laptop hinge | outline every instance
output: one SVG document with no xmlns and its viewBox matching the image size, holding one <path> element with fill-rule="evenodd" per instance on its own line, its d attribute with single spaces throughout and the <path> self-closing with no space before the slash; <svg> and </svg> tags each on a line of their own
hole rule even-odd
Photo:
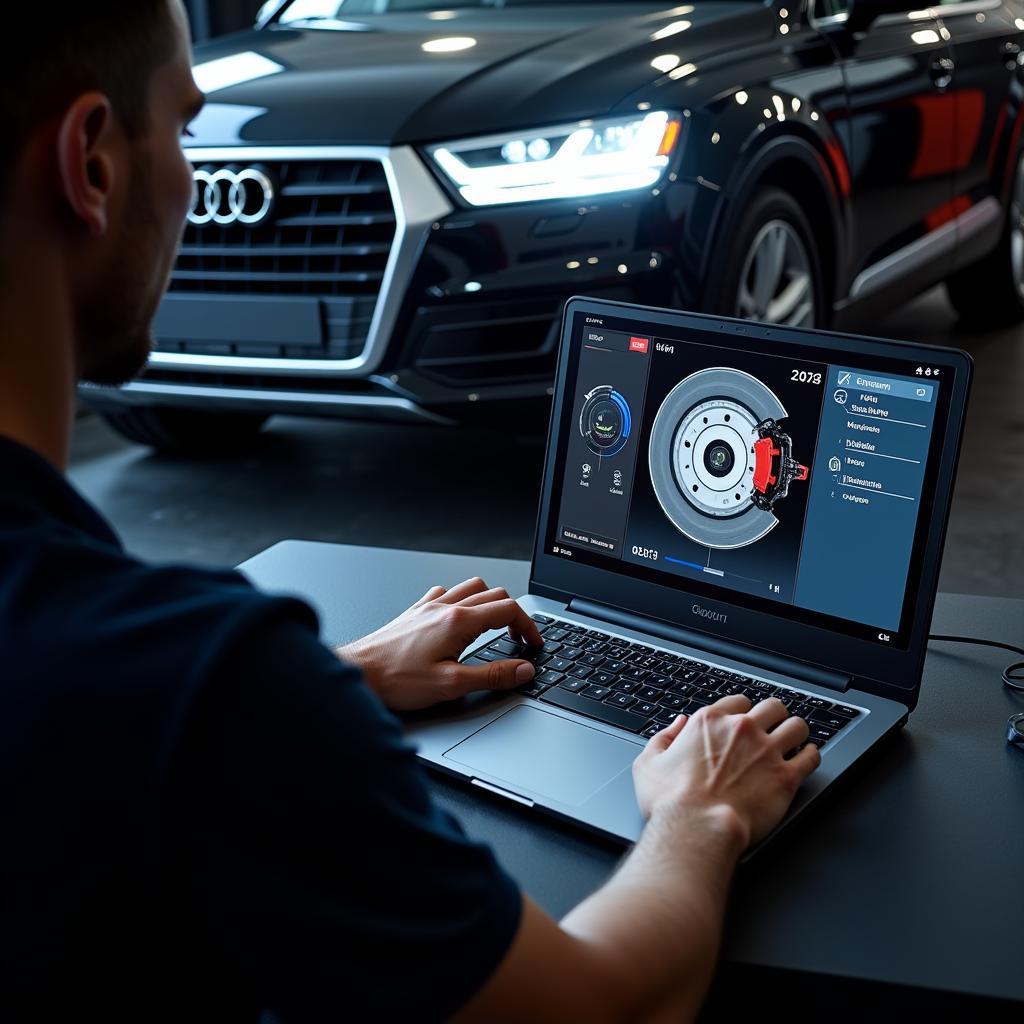
<svg viewBox="0 0 1024 1024">
<path fill-rule="evenodd" d="M 727 657 L 754 666 L 841 692 L 847 692 L 853 681 L 852 676 L 713 636 L 581 598 L 574 598 L 567 604 L 569 610 L 616 625 L 689 646 L 708 653 Z"/>
</svg>

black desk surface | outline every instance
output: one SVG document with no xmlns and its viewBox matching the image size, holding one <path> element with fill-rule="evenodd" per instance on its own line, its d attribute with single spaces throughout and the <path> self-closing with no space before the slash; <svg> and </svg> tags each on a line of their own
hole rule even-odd
<svg viewBox="0 0 1024 1024">
<path fill-rule="evenodd" d="M 827 800 L 741 872 L 732 897 L 722 954 L 723 964 L 788 970 L 967 995 L 1024 1000 L 1024 895 L 1024 753 L 1004 743 L 1006 718 L 1024 707 L 1024 698 L 1001 686 L 1000 672 L 1011 656 L 986 648 L 934 643 L 928 657 L 920 702 L 904 731 L 870 759 Z M 404 609 L 434 584 L 448 585 L 477 574 L 517 595 L 527 590 L 527 562 L 285 540 L 239 566 L 262 589 L 302 595 L 319 611 L 324 642 L 338 645 L 372 630 Z M 468 832 L 491 843 L 506 868 L 540 904 L 558 917 L 605 880 L 623 851 L 570 827 L 432 776 L 437 800 L 460 818 Z M 1024 643 L 1024 601 L 942 594 L 938 600 L 932 631 Z"/>
</svg>

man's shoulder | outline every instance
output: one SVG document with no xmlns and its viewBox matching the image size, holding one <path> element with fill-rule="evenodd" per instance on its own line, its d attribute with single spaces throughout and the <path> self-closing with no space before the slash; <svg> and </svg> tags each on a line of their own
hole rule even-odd
<svg viewBox="0 0 1024 1024">
<path fill-rule="evenodd" d="M 276 622 L 300 622 L 315 636 L 319 625 L 311 607 L 296 598 L 269 596 L 258 591 L 237 570 L 208 568 L 183 563 L 150 565 L 119 549 L 69 529 L 41 526 L 38 530 L 18 531 L 19 537 L 0 537 L 0 652 L 24 674 L 35 677 L 75 667 L 80 683 L 97 676 L 112 684 L 122 676 L 155 679 L 166 674 L 180 681 L 210 673 L 219 657 L 247 632 L 271 627 Z"/>
</svg>

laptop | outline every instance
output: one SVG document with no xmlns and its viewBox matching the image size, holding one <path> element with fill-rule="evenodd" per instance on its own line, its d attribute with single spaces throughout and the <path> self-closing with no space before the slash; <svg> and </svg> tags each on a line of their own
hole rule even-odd
<svg viewBox="0 0 1024 1024">
<path fill-rule="evenodd" d="M 510 694 L 476 695 L 417 718 L 408 729 L 423 762 L 492 794 L 623 840 L 636 841 L 645 825 L 633 792 L 631 764 L 648 738 L 675 718 L 737 692 L 757 701 L 774 695 L 810 724 L 809 741 L 821 747 L 822 766 L 803 784 L 781 825 L 743 857 L 748 860 L 822 796 L 844 773 L 906 723 L 917 702 L 972 373 L 972 359 L 961 351 L 574 297 L 565 307 L 529 589 L 519 600 L 542 630 L 543 649 L 525 649 L 501 631 L 487 634 L 462 655 L 471 664 L 525 656 L 538 666 L 534 682 Z"/>
</svg>

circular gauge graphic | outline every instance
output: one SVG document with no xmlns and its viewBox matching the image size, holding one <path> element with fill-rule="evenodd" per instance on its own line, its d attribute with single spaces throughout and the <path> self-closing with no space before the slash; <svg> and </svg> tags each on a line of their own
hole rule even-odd
<svg viewBox="0 0 1024 1024">
<path fill-rule="evenodd" d="M 679 531 L 699 544 L 712 548 L 737 548 L 760 541 L 778 522 L 774 510 L 776 503 L 786 497 L 792 480 L 807 480 L 807 468 L 792 459 L 792 440 L 778 424 L 788 413 L 776 395 L 764 384 L 743 371 L 721 367 L 696 372 L 676 385 L 664 400 L 654 420 L 649 449 L 650 474 L 656 496 L 667 517 Z"/>
<path fill-rule="evenodd" d="M 586 394 L 579 422 L 579 429 L 590 450 L 596 455 L 606 457 L 617 455 L 624 447 L 631 431 L 631 415 L 629 407 L 624 397 L 607 384 L 595 388 Z"/>
</svg>

